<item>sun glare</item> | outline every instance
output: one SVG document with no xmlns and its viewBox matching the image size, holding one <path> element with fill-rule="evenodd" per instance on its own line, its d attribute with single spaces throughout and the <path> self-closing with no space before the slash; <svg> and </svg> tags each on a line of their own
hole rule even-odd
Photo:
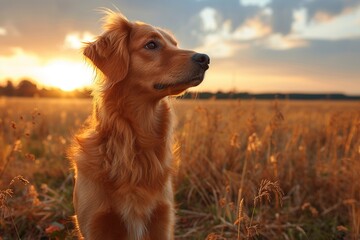
<svg viewBox="0 0 360 240">
<path fill-rule="evenodd" d="M 84 64 L 80 62 L 74 62 L 67 60 L 54 60 L 44 67 L 41 73 L 40 80 L 44 85 L 49 86 L 60 88 L 62 90 L 66 91 L 70 91 L 90 85 L 93 77 L 93 71 L 88 67 Z"/>
<path fill-rule="evenodd" d="M 23 51 L 21 48 L 12 48 L 13 54 L 9 56 L 0 56 L 0 76 L 5 76 L 10 79 L 17 81 L 24 79 L 32 80 L 41 87 L 55 87 L 65 91 L 70 91 L 78 88 L 82 88 L 91 85 L 94 73 L 93 69 L 82 61 L 78 61 L 66 58 L 56 59 L 51 59 L 44 61 L 37 55 Z"/>
</svg>

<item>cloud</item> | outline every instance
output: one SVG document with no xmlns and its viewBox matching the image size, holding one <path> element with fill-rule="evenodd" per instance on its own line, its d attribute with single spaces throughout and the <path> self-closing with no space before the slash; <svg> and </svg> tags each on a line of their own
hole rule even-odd
<svg viewBox="0 0 360 240">
<path fill-rule="evenodd" d="M 232 31 L 231 33 L 231 20 L 225 22 L 215 31 L 210 32 L 205 35 L 203 39 L 203 44 L 194 50 L 200 52 L 205 52 L 214 58 L 227 58 L 232 56 L 237 53 L 238 50 L 248 46 L 244 44 L 242 46 L 240 43 L 236 42 L 234 36 Z"/>
<path fill-rule="evenodd" d="M 67 49 L 81 49 L 84 45 L 84 43 L 89 42 L 91 42 L 95 40 L 96 36 L 91 33 L 87 31 L 83 32 L 72 32 L 66 35 L 64 42 L 64 47 Z"/>
<path fill-rule="evenodd" d="M 232 20 L 228 20 L 222 23 L 220 26 L 212 24 L 211 31 L 204 32 L 203 45 L 197 49 L 208 53 L 215 58 L 228 58 L 240 53 L 238 52 L 253 47 L 257 47 L 275 50 L 286 50 L 308 46 L 308 42 L 290 34 L 285 35 L 280 33 L 274 33 L 270 23 L 271 11 L 268 9 L 264 9 L 255 16 L 247 19 L 244 23 L 234 29 Z M 211 9 L 211 13 L 207 18 L 201 17 L 202 21 L 207 21 L 210 15 L 213 18 L 211 22 L 215 22 L 215 16 L 219 14 L 215 9 Z"/>
<path fill-rule="evenodd" d="M 36 0 L 19 2 L 10 0 L 2 0 L 0 11 L 0 26 L 5 27 L 8 33 L 2 40 L 0 48 L 0 53 L 7 52 L 9 48 L 19 47 L 27 52 L 32 51 L 47 57 L 57 55 L 63 51 L 63 38 L 68 32 L 78 31 L 82 32 L 89 29 L 91 32 L 99 31 L 100 27 L 99 18 L 101 16 L 94 11 L 97 7 L 106 5 L 110 7 L 112 5 L 105 3 L 99 5 L 99 1 L 89 0 L 85 2 L 81 1 L 74 2 L 70 1 L 49 0 L 49 1 Z"/>
<path fill-rule="evenodd" d="M 256 40 L 259 45 L 258 37 L 268 37 L 266 46 L 276 46 L 268 43 L 281 43 L 277 49 L 289 49 L 290 47 L 301 47 L 309 45 L 304 40 L 316 39 L 333 40 L 346 39 L 356 37 L 360 29 L 356 23 L 360 21 L 358 15 L 357 10 L 360 3 L 358 0 L 314 0 L 310 1 L 306 0 L 293 1 L 285 0 L 249 0 L 231 1 L 226 4 L 219 5 L 211 1 L 203 1 L 209 3 L 221 18 L 221 23 L 231 20 L 231 30 L 238 33 L 238 40 Z M 260 22 L 263 27 L 260 32 L 260 27 L 255 25 Z M 237 17 L 232 14 L 237 12 Z M 256 23 L 253 19 L 259 19 Z"/>
<path fill-rule="evenodd" d="M 271 33 L 271 27 L 266 23 L 266 19 L 270 13 L 266 10 L 263 10 L 259 13 L 251 18 L 247 19 L 239 25 L 232 19 L 228 19 L 224 20 L 221 13 L 218 9 L 207 7 L 202 10 L 199 14 L 200 19 L 203 27 L 201 32 L 202 38 L 201 45 L 195 48 L 196 50 L 209 53 L 213 58 L 228 58 L 238 53 L 239 50 L 247 49 L 251 46 L 250 41 L 257 39 L 262 38 Z"/>
<path fill-rule="evenodd" d="M 294 23 L 293 28 L 293 35 L 305 39 L 335 40 L 351 39 L 354 38 L 360 38 L 360 28 L 359 24 L 360 20 L 360 7 L 347 11 L 347 12 L 325 20 L 324 19 L 320 20 L 318 19 L 307 20 L 308 16 L 308 12 L 305 8 L 295 13 L 297 17 Z"/>
<path fill-rule="evenodd" d="M 4 36 L 7 35 L 7 30 L 5 28 L 1 27 L 0 28 L 0 36 Z"/>
<path fill-rule="evenodd" d="M 249 17 L 253 16 L 260 8 L 257 6 L 244 6 L 240 4 L 239 0 L 227 0 L 225 5 L 223 1 L 213 0 L 193 1 L 195 0 L 169 1 L 155 0 L 151 1 L 137 0 L 124 0 L 119 3 L 115 3 L 109 0 L 102 1 L 98 0 L 76 1 L 69 1 L 55 0 L 47 1 L 39 0 L 25 1 L 20 5 L 11 0 L 3 0 L 6 7 L 0 9 L 0 27 L 5 22 L 12 25 L 17 29 L 21 36 L 7 36 L 6 42 L 2 44 L 1 49 L 19 46 L 27 51 L 31 50 L 44 54 L 48 54 L 48 48 L 62 50 L 63 44 L 63 37 L 70 32 L 80 32 L 89 31 L 93 33 L 101 33 L 101 22 L 98 20 L 103 16 L 95 11 L 100 6 L 114 9 L 114 5 L 119 7 L 122 12 L 131 20 L 140 20 L 158 26 L 166 28 L 174 32 L 182 46 L 186 48 L 193 48 L 202 44 L 203 36 L 203 31 L 209 31 L 209 22 L 204 25 L 199 14 L 201 11 L 205 11 L 203 17 L 207 17 L 213 13 L 212 9 L 216 10 L 216 19 L 211 23 L 220 26 L 227 20 L 231 20 L 234 30 L 240 25 Z M 27 41 L 22 41 L 25 37 Z"/>
<path fill-rule="evenodd" d="M 202 37 L 202 44 L 195 49 L 196 51 L 208 53 L 212 58 L 228 58 L 238 53 L 239 50 L 248 48 L 250 46 L 248 42 L 250 40 L 258 38 L 269 33 L 270 29 L 261 21 L 260 17 L 256 17 L 248 20 L 242 25 L 234 27 L 234 22 L 229 19 L 222 21 L 219 20 L 220 13 L 213 8 L 208 7 L 202 10 L 199 14 L 203 26 Z"/>
<path fill-rule="evenodd" d="M 294 17 L 293 12 L 301 8 L 307 9 L 307 21 L 326 19 L 342 14 L 358 5 L 359 0 L 300 0 L 296 1 L 284 0 L 228 0 L 224 1 L 214 0 L 206 0 L 196 1 L 192 0 L 172 1 L 155 0 L 151 1 L 139 0 L 124 0 L 119 3 L 108 0 L 67 1 L 57 0 L 46 1 L 40 0 L 25 1 L 19 4 L 11 0 L 3 0 L 3 8 L 0 8 L 0 25 L 7 30 L 6 41 L 2 43 L 1 49 L 18 46 L 26 50 L 33 50 L 47 54 L 45 47 L 61 50 L 63 36 L 70 32 L 80 32 L 89 31 L 95 33 L 101 32 L 99 19 L 102 15 L 93 11 L 101 6 L 113 8 L 117 5 L 130 20 L 140 20 L 172 30 L 182 45 L 188 49 L 202 45 L 204 36 L 209 31 L 213 31 L 215 27 L 219 28 L 227 21 L 231 20 L 231 31 L 235 31 L 247 21 L 259 15 L 266 8 L 269 13 L 266 22 L 274 32 L 285 36 L 291 33 Z M 13 36 L 10 29 L 5 24 L 11 24 L 22 36 Z M 202 17 L 206 17 L 212 21 L 201 21 Z M 27 38 L 26 43 L 21 39 Z M 243 34 L 252 34 L 243 32 Z"/>
<path fill-rule="evenodd" d="M 6 38 L 13 37 L 20 37 L 21 35 L 21 34 L 17 28 L 12 24 L 8 22 L 4 22 L 0 28 L 0 36 L 6 36 Z M 1 25 L 1 21 L 0 23 Z"/>
<path fill-rule="evenodd" d="M 253 5 L 244 5 L 240 4 L 239 0 L 227 0 L 226 3 L 224 1 L 212 0 L 204 1 L 204 3 L 213 8 L 216 9 L 217 13 L 219 14 L 221 23 L 223 23 L 229 20 L 232 22 L 232 29 L 230 30 L 235 30 L 239 25 L 243 24 L 245 20 L 256 15 L 261 9 L 260 7 Z"/>
<path fill-rule="evenodd" d="M 271 22 L 274 33 L 279 33 L 285 35 L 291 33 L 292 27 L 294 20 L 294 12 L 300 9 L 305 9 L 307 13 L 307 22 L 325 22 L 354 10 L 360 3 L 358 0 L 314 0 L 310 1 L 306 0 L 297 1 L 281 0 L 271 0 L 273 1 L 266 6 L 272 9 L 272 15 Z"/>
<path fill-rule="evenodd" d="M 272 28 L 275 33 L 279 33 L 283 35 L 286 35 L 290 33 L 293 20 L 293 10 L 298 8 L 301 1 L 278 0 L 277 0 L 272 0 L 272 1 L 269 5 L 269 6 L 272 10 L 271 21 Z"/>
<path fill-rule="evenodd" d="M 304 1 L 303 6 L 308 10 L 309 20 L 313 19 L 314 18 L 316 19 L 319 14 L 323 14 L 323 16 L 332 17 L 334 17 L 343 13 L 350 9 L 354 8 L 360 5 L 360 2 L 357 0 L 316 0 L 314 1 Z"/>
<path fill-rule="evenodd" d="M 206 31 L 213 31 L 217 29 L 218 27 L 218 22 L 216 18 L 217 13 L 215 9 L 213 8 L 207 7 L 203 9 L 199 14 L 203 24 L 203 30 Z"/>
<path fill-rule="evenodd" d="M 272 31 L 271 26 L 270 26 L 263 21 L 259 16 L 256 16 L 256 17 L 248 19 L 245 23 L 236 29 L 233 34 L 234 35 L 234 39 L 241 40 L 253 40 L 264 37 L 264 36 L 269 35 Z"/>
<path fill-rule="evenodd" d="M 303 47 L 308 46 L 308 42 L 299 38 L 293 37 L 291 35 L 287 35 L 285 36 L 281 34 L 277 33 L 273 34 L 262 40 L 256 43 L 267 48 L 275 50 L 286 50 L 290 49 Z"/>
<path fill-rule="evenodd" d="M 270 3 L 272 1 L 270 0 L 240 0 L 240 3 L 244 6 L 255 6 L 264 7 Z"/>
<path fill-rule="evenodd" d="M 234 42 L 228 41 L 217 41 L 217 38 L 215 41 L 207 40 L 205 44 L 202 46 L 195 49 L 194 50 L 198 52 L 203 52 L 207 54 L 212 58 L 219 58 L 217 59 L 225 58 L 229 58 L 231 57 L 238 52 L 239 49 L 243 48 L 247 48 L 249 46 L 245 45 L 241 46 L 240 44 L 235 44 Z"/>
<path fill-rule="evenodd" d="M 36 74 L 47 72 L 50 77 L 52 73 L 61 76 L 64 68 L 76 71 L 62 61 L 66 58 L 82 60 L 81 55 L 77 50 L 88 36 L 101 33 L 101 14 L 93 10 L 102 6 L 114 9 L 113 3 L 131 20 L 139 20 L 168 29 L 173 32 L 182 47 L 207 53 L 213 58 L 210 72 L 222 61 L 233 67 L 228 68 L 229 72 L 241 67 L 243 71 L 254 66 L 254 75 L 262 73 L 266 75 L 271 71 L 276 71 L 275 75 L 283 75 L 290 79 L 295 75 L 313 75 L 326 83 L 330 79 L 350 79 L 349 82 L 358 80 L 359 70 L 355 63 L 360 61 L 358 54 L 360 33 L 359 0 L 249 0 L 188 0 L 174 1 L 152 0 L 120 0 L 81 0 L 77 1 L 63 0 L 40 0 L 24 1 L 2 0 L 2 8 L 0 8 L 0 76 L 8 72 L 10 77 L 34 74 L 34 78 L 43 77 Z M 219 79 L 225 73 L 219 70 Z M 79 62 L 72 62 L 76 67 Z"/>
</svg>

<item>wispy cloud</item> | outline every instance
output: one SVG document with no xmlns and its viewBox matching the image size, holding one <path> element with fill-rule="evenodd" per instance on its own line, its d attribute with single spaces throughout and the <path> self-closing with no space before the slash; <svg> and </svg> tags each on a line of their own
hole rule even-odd
<svg viewBox="0 0 360 240">
<path fill-rule="evenodd" d="M 360 38 L 360 7 L 357 7 L 334 17 L 329 17 L 326 15 L 316 15 L 314 19 L 310 20 L 308 18 L 308 14 L 305 8 L 301 10 L 297 12 L 297 21 L 293 26 L 293 34 L 300 38 L 307 39 L 332 40 L 340 40 L 345 39 Z"/>
<path fill-rule="evenodd" d="M 259 16 L 256 16 L 256 17 L 248 19 L 244 24 L 237 28 L 233 34 L 234 38 L 234 39 L 241 40 L 245 41 L 258 39 L 270 34 L 272 31 L 271 26 L 270 26 L 263 21 L 262 20 Z"/>
<path fill-rule="evenodd" d="M 199 14 L 199 15 L 202 21 L 203 26 L 203 30 L 206 32 L 211 31 L 215 31 L 218 27 L 218 22 L 216 18 L 217 18 L 217 13 L 215 9 L 210 7 L 205 7 Z"/>
<path fill-rule="evenodd" d="M 204 31 L 202 45 L 196 48 L 197 51 L 202 52 L 206 52 L 215 58 L 227 58 L 233 56 L 239 49 L 247 47 L 247 44 L 237 42 L 236 40 L 240 37 L 241 32 L 232 31 L 232 21 L 228 20 L 224 22 L 217 21 L 218 12 L 212 8 L 206 8 L 199 13 L 202 22 Z"/>
<path fill-rule="evenodd" d="M 7 30 L 5 28 L 1 27 L 0 28 L 0 36 L 4 36 L 7 35 Z"/>
<path fill-rule="evenodd" d="M 207 8 L 200 13 L 201 18 L 203 22 L 204 28 L 208 30 L 203 33 L 203 44 L 196 49 L 210 53 L 212 57 L 219 58 L 231 57 L 237 54 L 240 50 L 251 48 L 251 46 L 276 50 L 285 50 L 307 46 L 308 42 L 299 37 L 288 34 L 277 33 L 272 29 L 271 20 L 272 11 L 267 8 L 264 9 L 252 18 L 248 18 L 245 22 L 238 26 L 233 26 L 234 24 L 231 19 L 221 22 L 217 21 L 219 13 L 214 9 Z"/>
<path fill-rule="evenodd" d="M 284 75 L 284 79 L 292 79 L 298 75 L 301 83 L 301 78 L 315 79 L 326 84 L 332 79 L 334 83 L 339 83 L 340 79 L 356 85 L 360 71 L 356 64 L 360 59 L 359 55 L 360 45 L 360 0 L 244 0 L 192 0 L 170 1 L 122 0 L 119 9 L 131 20 L 139 20 L 171 30 L 180 42 L 180 47 L 208 53 L 212 59 L 212 66 L 207 75 L 208 80 L 215 79 L 214 74 L 219 78 L 228 72 L 241 68 L 240 76 L 254 66 L 254 70 L 248 78 L 261 82 L 259 75 L 266 72 L 267 65 L 271 71 L 279 70 L 274 79 Z M 47 1 L 39 0 L 23 1 L 20 8 L 16 1 L 10 1 L 0 9 L 0 76 L 13 77 L 33 73 L 46 72 L 61 76 L 66 70 L 77 71 L 62 61 L 67 58 L 74 66 L 79 66 L 73 59 L 82 60 L 80 50 L 83 41 L 89 41 L 101 31 L 101 15 L 94 10 L 101 6 L 113 8 L 111 1 L 91 0 L 68 1 L 56 0 Z M 293 86 L 293 81 L 288 81 L 284 86 Z M 221 62 L 227 62 L 226 66 L 216 67 Z M 273 82 L 274 89 L 282 83 Z M 234 78 L 230 73 L 229 82 Z M 29 64 L 25 63 L 24 59 L 28 59 Z M 79 75 L 79 79 L 85 78 Z M 18 50 L 14 51 L 15 46 Z"/>
<path fill-rule="evenodd" d="M 277 33 L 276 34 L 272 34 L 266 38 L 261 40 L 257 42 L 258 45 L 263 46 L 270 49 L 277 50 L 286 50 L 290 49 L 303 47 L 308 46 L 309 43 L 305 40 L 289 35 L 284 35 Z"/>
<path fill-rule="evenodd" d="M 245 6 L 256 6 L 263 7 L 267 5 L 272 1 L 270 0 L 240 0 L 240 3 Z"/>
<path fill-rule="evenodd" d="M 328 40 L 326 41 L 360 38 L 360 6 L 347 7 L 341 4 L 338 6 L 332 2 L 333 6 L 324 7 L 323 10 L 316 5 L 306 5 L 305 2 L 284 2 L 284 0 L 262 1 L 256 1 L 252 2 L 244 0 L 240 2 L 244 5 L 248 5 L 267 6 L 259 9 L 257 13 L 252 17 L 248 17 L 242 24 L 234 27 L 235 22 L 230 18 L 226 19 L 218 9 L 212 8 L 206 8 L 200 13 L 200 17 L 203 22 L 204 29 L 208 31 L 203 31 L 203 43 L 200 49 L 209 52 L 214 52 L 214 57 L 230 57 L 237 54 L 235 51 L 251 47 L 251 46 L 276 50 L 287 50 L 297 48 L 301 48 L 310 46 L 312 40 Z"/>
<path fill-rule="evenodd" d="M 91 33 L 87 31 L 83 32 L 72 32 L 66 35 L 65 38 L 64 43 L 64 47 L 68 49 L 81 49 L 84 45 L 84 43 L 94 41 L 96 37 L 96 36 Z"/>
</svg>

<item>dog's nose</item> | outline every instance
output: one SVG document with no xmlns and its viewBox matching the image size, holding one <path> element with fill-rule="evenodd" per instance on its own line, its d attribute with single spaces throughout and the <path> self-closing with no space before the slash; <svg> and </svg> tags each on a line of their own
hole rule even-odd
<svg viewBox="0 0 360 240">
<path fill-rule="evenodd" d="M 207 70 L 209 67 L 210 59 L 208 55 L 200 53 L 196 53 L 192 56 L 192 60 L 199 64 L 204 70 Z"/>
</svg>

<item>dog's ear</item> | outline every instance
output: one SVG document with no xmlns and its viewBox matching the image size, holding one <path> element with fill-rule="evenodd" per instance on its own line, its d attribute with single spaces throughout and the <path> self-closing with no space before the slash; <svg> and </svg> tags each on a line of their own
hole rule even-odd
<svg viewBox="0 0 360 240">
<path fill-rule="evenodd" d="M 87 43 L 87 46 L 85 47 L 83 52 L 85 56 L 91 60 L 95 65 L 96 66 L 101 69 L 101 65 L 102 63 L 101 61 L 105 60 L 111 55 L 113 47 L 111 45 L 110 40 L 106 37 L 100 36 L 95 42 L 91 42 Z"/>
<path fill-rule="evenodd" d="M 83 53 L 87 58 L 91 60 L 94 65 L 108 78 L 108 84 L 112 85 L 124 79 L 128 73 L 129 63 L 128 39 L 130 31 L 130 23 L 121 15 L 114 15 L 108 16 L 108 20 L 104 26 L 106 31 L 103 35 L 99 36 L 97 40 L 93 42 L 87 43 L 83 51 Z"/>
</svg>

